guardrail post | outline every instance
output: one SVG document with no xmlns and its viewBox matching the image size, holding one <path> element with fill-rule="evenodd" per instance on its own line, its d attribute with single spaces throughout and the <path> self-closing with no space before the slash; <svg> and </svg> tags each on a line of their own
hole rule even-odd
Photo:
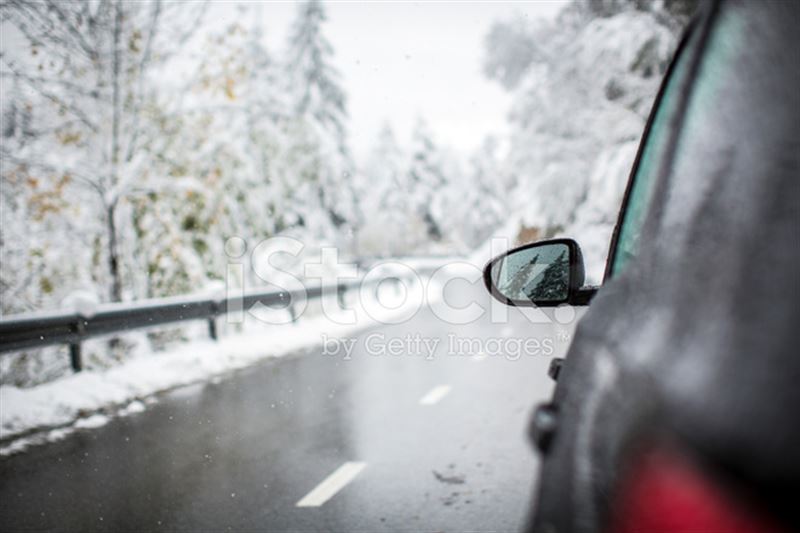
<svg viewBox="0 0 800 533">
<path fill-rule="evenodd" d="M 81 345 L 78 341 L 78 343 L 73 343 L 69 345 L 69 349 L 71 365 L 73 371 L 77 373 L 82 370 L 82 362 Z"/>
<path fill-rule="evenodd" d="M 82 363 L 82 355 L 80 338 L 84 332 L 85 329 L 84 324 L 84 319 L 79 317 L 77 321 L 72 323 L 70 326 L 71 331 L 77 335 L 78 339 L 69 344 L 70 361 L 72 370 L 76 373 L 82 371 L 83 366 Z"/>
<path fill-rule="evenodd" d="M 288 307 L 288 311 L 289 311 L 292 323 L 296 323 L 298 318 L 294 303 L 291 303 Z"/>
<path fill-rule="evenodd" d="M 215 341 L 218 340 L 218 337 L 215 316 L 208 317 L 208 329 L 210 338 Z"/>
<path fill-rule="evenodd" d="M 211 305 L 211 314 L 207 317 L 208 329 L 209 335 L 212 340 L 217 341 L 218 337 L 216 318 L 219 313 L 219 303 L 215 301 Z"/>
<path fill-rule="evenodd" d="M 345 307 L 344 299 L 345 287 L 341 285 L 337 286 L 337 298 L 340 309 Z"/>
</svg>

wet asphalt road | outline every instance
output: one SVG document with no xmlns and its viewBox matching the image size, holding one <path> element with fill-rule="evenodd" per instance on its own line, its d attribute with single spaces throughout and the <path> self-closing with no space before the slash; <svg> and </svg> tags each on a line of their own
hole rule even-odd
<svg viewBox="0 0 800 533">
<path fill-rule="evenodd" d="M 103 428 L 79 431 L 59 442 L 34 447 L 26 452 L 0 460 L 0 530 L 5 531 L 391 531 L 517 531 L 529 508 L 538 463 L 524 435 L 527 419 L 533 404 L 549 397 L 553 386 L 545 374 L 551 357 L 562 355 L 571 326 L 533 325 L 512 309 L 506 324 L 492 324 L 487 317 L 471 325 L 451 326 L 424 309 L 407 324 L 375 327 L 360 333 L 350 360 L 323 354 L 321 348 L 266 361 L 213 383 L 184 387 L 162 395 L 145 412 L 113 420 Z M 345 462 L 365 462 L 363 470 L 320 507 L 297 507 L 296 503 Z M 511 357 L 488 354 L 505 338 L 550 339 L 555 353 Z M 415 353 L 413 342 L 400 356 L 374 355 L 393 338 L 404 340 L 407 334 L 440 341 L 433 359 Z M 482 349 L 451 350 L 455 339 L 481 339 Z M 419 401 L 438 386 L 440 398 L 426 406 Z"/>
</svg>

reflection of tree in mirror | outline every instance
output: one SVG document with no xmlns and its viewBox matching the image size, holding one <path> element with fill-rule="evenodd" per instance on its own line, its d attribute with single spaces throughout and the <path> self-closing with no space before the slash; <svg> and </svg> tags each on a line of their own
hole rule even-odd
<svg viewBox="0 0 800 533">
<path fill-rule="evenodd" d="M 532 300 L 557 301 L 566 299 L 568 292 L 568 284 L 569 262 L 567 256 L 567 252 L 563 251 L 544 271 L 541 275 L 525 286 L 524 293 Z"/>
<path fill-rule="evenodd" d="M 507 273 L 507 283 L 500 287 L 500 291 L 512 299 L 521 299 L 525 298 L 527 294 L 524 289 L 529 282 L 533 277 L 534 273 L 534 269 L 539 259 L 539 253 L 524 264 L 515 272 L 511 273 Z"/>
</svg>

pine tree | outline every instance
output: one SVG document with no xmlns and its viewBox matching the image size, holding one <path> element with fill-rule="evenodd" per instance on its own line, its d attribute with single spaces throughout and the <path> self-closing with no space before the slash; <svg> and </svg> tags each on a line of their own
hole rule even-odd
<svg viewBox="0 0 800 533">
<path fill-rule="evenodd" d="M 335 144 L 343 156 L 348 154 L 345 123 L 347 118 L 345 91 L 340 87 L 340 74 L 332 64 L 333 48 L 322 32 L 322 25 L 327 19 L 323 4 L 318 0 L 309 0 L 299 5 L 297 16 L 291 31 L 288 54 L 288 68 L 291 92 L 297 94 L 294 111 L 297 116 L 311 118 Z"/>
<path fill-rule="evenodd" d="M 405 156 L 399 145 L 395 134 L 390 124 L 385 122 L 382 126 L 370 151 L 363 172 L 363 178 L 368 185 L 364 187 L 361 196 L 361 204 L 364 212 L 365 226 L 361 239 L 365 253 L 384 256 L 399 255 L 409 252 L 410 241 L 409 228 L 409 187 Z"/>
<path fill-rule="evenodd" d="M 525 287 L 525 292 L 530 299 L 549 301 L 556 301 L 563 300 L 568 293 L 569 263 L 566 251 L 560 253 L 558 257 L 546 267 L 541 276 L 535 284 L 532 283 Z"/>
<path fill-rule="evenodd" d="M 321 30 L 327 14 L 319 0 L 310 0 L 299 5 L 296 19 L 290 32 L 287 65 L 288 93 L 295 95 L 292 122 L 289 130 L 293 167 L 289 169 L 305 181 L 292 193 L 298 222 L 318 237 L 331 240 L 346 233 L 345 226 L 356 230 L 361 218 L 358 203 L 352 181 L 354 171 L 347 140 L 346 123 L 347 119 L 346 96 L 340 84 L 340 76 L 333 64 L 333 48 Z M 321 211 L 326 220 L 316 220 Z"/>
<path fill-rule="evenodd" d="M 418 120 L 413 132 L 412 141 L 411 159 L 408 172 L 410 207 L 424 225 L 427 238 L 435 242 L 441 241 L 445 235 L 442 226 L 442 220 L 446 215 L 442 209 L 443 191 L 447 185 L 448 181 L 442 169 L 441 156 L 427 125 L 422 118 Z"/>
<path fill-rule="evenodd" d="M 455 221 L 453 230 L 468 250 L 474 249 L 485 241 L 497 227 L 501 225 L 507 216 L 507 186 L 503 183 L 501 166 L 497 156 L 498 142 L 494 137 L 488 137 L 479 150 L 474 153 L 470 161 L 470 169 L 463 184 L 454 192 L 458 197 L 453 209 L 452 217 Z"/>
</svg>

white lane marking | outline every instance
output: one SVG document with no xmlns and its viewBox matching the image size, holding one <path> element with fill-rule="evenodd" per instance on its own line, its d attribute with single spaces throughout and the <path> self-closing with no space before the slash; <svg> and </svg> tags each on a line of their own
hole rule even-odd
<svg viewBox="0 0 800 533">
<path fill-rule="evenodd" d="M 423 397 L 419 401 L 419 405 L 433 405 L 437 403 L 445 396 L 450 392 L 452 386 L 446 385 L 440 385 L 435 387 L 431 390 Z"/>
<path fill-rule="evenodd" d="M 477 362 L 481 362 L 486 360 L 488 357 L 487 353 L 481 352 L 473 356 L 473 361 Z"/>
<path fill-rule="evenodd" d="M 362 462 L 346 462 L 326 478 L 305 496 L 295 504 L 298 507 L 318 507 L 322 505 L 348 484 L 366 467 L 366 463 Z"/>
</svg>

